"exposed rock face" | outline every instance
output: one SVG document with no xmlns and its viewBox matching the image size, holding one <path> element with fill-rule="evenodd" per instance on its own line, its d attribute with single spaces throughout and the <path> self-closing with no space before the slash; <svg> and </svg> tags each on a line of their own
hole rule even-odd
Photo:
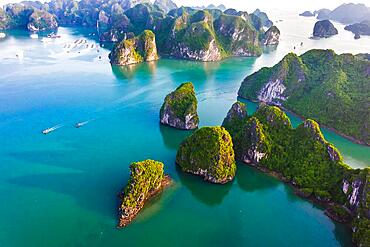
<svg viewBox="0 0 370 247">
<path fill-rule="evenodd" d="M 168 42 L 170 47 L 170 55 L 176 57 L 194 60 L 205 61 L 218 61 L 222 59 L 221 48 L 216 41 L 216 37 L 214 31 L 212 30 L 213 24 L 213 18 L 208 11 L 199 11 L 190 16 L 185 12 L 175 20 L 175 24 L 172 30 L 171 38 Z"/>
<path fill-rule="evenodd" d="M 299 15 L 301 16 L 308 17 L 312 17 L 316 15 L 310 11 L 304 11 L 304 12 Z"/>
<path fill-rule="evenodd" d="M 197 112 L 197 101 L 195 93 L 193 84 L 190 82 L 182 84 L 173 92 L 166 96 L 166 97 L 160 111 L 160 122 L 163 124 L 168 125 L 175 128 L 187 130 L 196 129 L 199 123 L 199 118 Z"/>
<path fill-rule="evenodd" d="M 369 91 L 362 81 L 369 81 L 370 69 L 370 65 L 366 55 L 355 55 L 347 54 L 337 55 L 333 50 L 311 50 L 298 57 L 298 56 L 292 53 L 287 55 L 277 64 L 270 68 L 263 68 L 259 71 L 245 78 L 238 92 L 238 96 L 252 100 L 265 102 L 269 104 L 283 106 L 307 118 L 315 118 L 321 123 L 334 128 L 343 133 L 348 137 L 353 137 L 358 141 L 365 144 L 370 142 L 370 135 L 368 122 L 369 109 L 363 106 L 362 102 L 366 102 L 367 97 L 360 92 Z M 350 105 L 345 99 L 351 98 Z M 351 71 L 359 71 L 355 76 Z M 342 87 L 343 83 L 349 87 Z M 337 107 L 341 105 L 341 110 Z M 358 119 L 355 121 L 350 119 Z"/>
<path fill-rule="evenodd" d="M 0 7 L 0 30 L 4 30 L 8 28 L 9 24 L 9 18 L 6 12 Z"/>
<path fill-rule="evenodd" d="M 121 65 L 121 66 L 139 63 L 146 61 L 146 62 L 158 60 L 158 57 L 154 33 L 152 31 L 146 30 L 140 36 L 133 38 L 124 40 L 117 44 L 109 55 L 110 60 L 112 64 Z"/>
<path fill-rule="evenodd" d="M 58 24 L 56 18 L 51 14 L 45 11 L 43 11 L 35 10 L 29 18 L 29 22 L 27 25 L 28 30 L 35 32 L 39 31 L 54 30 L 58 28 Z"/>
<path fill-rule="evenodd" d="M 324 21 L 319 21 L 315 23 L 313 34 L 314 37 L 327 38 L 332 36 L 338 34 L 338 31 L 334 26 L 329 20 L 322 20 Z"/>
<path fill-rule="evenodd" d="M 176 163 L 181 167 L 183 171 L 204 177 L 205 180 L 214 183 L 219 183 L 223 184 L 229 182 L 234 178 L 236 170 L 232 139 L 229 133 L 222 127 L 204 127 L 196 131 L 181 144 L 176 157 Z"/>
<path fill-rule="evenodd" d="M 261 55 L 262 51 L 259 47 L 258 34 L 255 29 L 251 28 L 250 24 L 246 20 L 242 13 L 238 13 L 238 15 L 221 15 L 218 19 L 214 21 L 214 27 L 216 31 L 217 36 L 224 49 L 231 53 L 232 56 L 256 56 Z"/>
<path fill-rule="evenodd" d="M 119 220 L 118 227 L 124 227 L 128 225 L 137 215 L 142 208 L 143 208 L 146 201 L 160 192 L 172 182 L 169 176 L 164 175 L 163 163 L 152 160 L 147 160 L 140 162 L 135 162 L 130 165 L 131 176 L 126 187 L 122 193 L 121 197 L 122 201 L 121 205 L 119 209 Z"/>
<path fill-rule="evenodd" d="M 358 246 L 369 246 L 370 242 L 369 234 L 370 224 L 370 208 L 369 204 L 370 192 L 370 169 L 368 168 L 362 170 L 356 170 L 351 172 L 343 181 L 342 189 L 347 199 L 345 205 L 345 207 L 349 209 L 354 217 L 354 220 L 352 221 L 353 241 Z"/>
<path fill-rule="evenodd" d="M 263 158 L 267 156 L 269 151 L 267 146 L 265 142 L 266 142 L 264 131 L 258 119 L 254 117 L 248 118 L 245 104 L 240 102 L 236 102 L 232 106 L 223 122 L 222 126 L 227 130 L 228 130 L 232 137 L 233 138 L 234 148 L 236 158 L 248 164 L 258 164 Z"/>
<path fill-rule="evenodd" d="M 361 35 L 370 35 L 370 20 L 366 21 L 363 21 L 363 22 L 350 25 L 346 26 L 345 29 L 346 30 L 350 31 L 355 34 L 355 39 L 359 39 Z"/>
<path fill-rule="evenodd" d="M 298 56 L 292 53 L 291 53 L 284 57 L 283 59 L 279 64 L 275 65 L 275 72 L 271 73 L 266 82 L 261 88 L 258 92 L 256 98 L 260 101 L 272 104 L 280 105 L 287 100 L 289 96 L 286 92 L 287 86 L 286 88 L 285 82 L 289 77 L 291 75 L 295 75 L 292 77 L 296 79 L 295 83 L 299 83 L 305 80 L 304 66 L 302 62 Z M 253 75 L 245 79 L 239 91 L 238 95 L 243 97 L 246 91 L 249 86 L 255 83 L 255 79 Z M 262 69 L 265 70 L 267 73 L 267 69 Z"/>
<path fill-rule="evenodd" d="M 287 89 L 279 79 L 274 80 L 276 81 L 269 81 L 259 93 L 258 98 L 258 100 L 263 102 L 270 103 L 274 103 L 278 105 L 280 105 L 280 100 L 286 100 L 286 98 L 284 95 L 284 91 Z"/>
<path fill-rule="evenodd" d="M 263 44 L 266 46 L 271 45 L 278 45 L 279 43 L 280 34 L 280 30 L 275 26 L 272 26 L 265 32 L 263 40 Z"/>
<path fill-rule="evenodd" d="M 173 9 L 177 9 L 177 5 L 171 0 L 156 0 L 153 4 L 158 6 L 166 13 Z"/>
<path fill-rule="evenodd" d="M 254 26 L 246 12 L 235 12 L 229 9 L 226 14 L 216 10 L 203 10 L 195 12 L 186 8 L 183 8 L 171 11 L 170 10 L 169 15 L 174 17 L 174 23 L 170 27 L 169 37 L 163 45 L 169 53 L 170 56 L 194 60 L 205 61 L 217 61 L 230 56 L 258 56 L 262 54 L 262 50 L 259 43 L 261 33 Z M 157 31 L 164 27 L 158 26 Z"/>
<path fill-rule="evenodd" d="M 247 116 L 247 110 L 245 104 L 239 101 L 235 103 L 234 103 L 231 108 L 228 112 L 226 117 L 223 122 L 222 126 L 226 128 L 227 129 L 225 126 L 227 126 L 231 128 L 235 126 L 233 125 L 237 125 L 241 124 L 242 121 L 246 120 Z"/>
<path fill-rule="evenodd" d="M 184 43 L 180 43 L 175 47 L 173 49 L 171 53 L 172 56 L 185 59 L 196 60 L 205 62 L 218 61 L 222 59 L 223 58 L 221 52 L 220 48 L 217 45 L 215 39 L 213 39 L 209 42 L 208 46 L 203 49 L 200 49 L 192 50 L 192 48 L 188 46 Z"/>
<path fill-rule="evenodd" d="M 266 13 L 261 11 L 258 9 L 257 9 L 252 13 L 257 16 L 261 19 L 262 25 L 268 28 L 270 28 L 273 24 L 273 23 L 268 17 Z"/>
</svg>

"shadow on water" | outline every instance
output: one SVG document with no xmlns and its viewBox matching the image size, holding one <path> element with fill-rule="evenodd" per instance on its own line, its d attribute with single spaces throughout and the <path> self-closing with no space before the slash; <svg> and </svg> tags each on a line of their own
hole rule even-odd
<svg viewBox="0 0 370 247">
<path fill-rule="evenodd" d="M 71 149 L 53 150 L 49 149 L 37 150 L 27 150 L 16 152 L 12 152 L 6 153 L 7 156 L 13 159 L 27 163 L 31 165 L 42 165 L 52 167 L 56 167 L 66 169 L 71 169 L 78 172 L 81 171 L 94 172 L 95 168 L 91 164 L 91 157 L 86 155 L 87 156 L 81 156 L 80 147 L 75 149 Z M 106 159 L 101 155 L 95 157 L 95 162 L 102 162 Z M 65 157 L 68 156 L 68 159 Z"/>
<path fill-rule="evenodd" d="M 176 169 L 179 178 L 181 182 L 191 193 L 198 201 L 207 205 L 213 206 L 221 204 L 226 195 L 228 194 L 232 186 L 233 182 L 228 183 L 223 185 L 217 184 L 213 184 L 205 181 L 199 176 L 198 176 L 183 172 L 177 165 Z"/>
<path fill-rule="evenodd" d="M 162 136 L 163 142 L 166 147 L 172 150 L 177 150 L 183 140 L 192 134 L 195 131 L 180 130 L 167 126 L 160 124 L 159 124 L 161 136 Z"/>
<path fill-rule="evenodd" d="M 196 84 L 199 83 L 203 83 L 209 80 L 217 71 L 217 70 L 220 66 L 220 62 L 204 62 L 184 61 L 180 62 L 180 63 L 185 65 L 183 67 L 175 68 L 171 74 L 173 81 L 190 81 Z"/>
<path fill-rule="evenodd" d="M 276 187 L 282 182 L 279 181 L 275 178 L 261 172 L 245 164 L 238 162 L 237 167 L 238 165 L 236 176 L 236 180 L 239 187 L 239 188 L 243 190 L 243 191 L 252 192 L 260 190 L 264 190 Z"/>
<path fill-rule="evenodd" d="M 38 174 L 18 177 L 10 179 L 6 182 L 25 187 L 36 188 L 61 194 L 72 197 L 77 204 L 82 207 L 108 217 L 115 218 L 117 210 L 116 210 L 119 200 L 117 195 L 119 191 L 115 191 L 117 185 L 108 183 L 108 181 L 125 181 L 129 178 L 112 179 L 108 180 L 106 178 L 112 176 L 109 174 L 99 174 L 102 176 L 96 176 L 96 174 L 84 172 L 69 173 Z"/>
<path fill-rule="evenodd" d="M 148 62 L 136 64 L 127 65 L 125 66 L 111 65 L 111 68 L 114 75 L 118 80 L 128 80 L 130 81 L 134 79 L 134 77 L 138 76 L 138 71 L 146 75 L 152 75 L 156 74 L 157 70 L 157 61 L 151 61 L 153 62 Z"/>
<path fill-rule="evenodd" d="M 138 65 L 129 65 L 125 66 L 111 65 L 111 68 L 114 75 L 117 79 L 122 80 L 132 80 L 136 74 L 136 72 L 141 65 L 140 64 Z"/>
</svg>

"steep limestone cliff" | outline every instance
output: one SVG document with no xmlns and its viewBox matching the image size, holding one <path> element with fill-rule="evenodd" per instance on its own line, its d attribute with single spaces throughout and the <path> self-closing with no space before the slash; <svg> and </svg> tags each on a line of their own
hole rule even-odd
<svg viewBox="0 0 370 247">
<path fill-rule="evenodd" d="M 112 64 L 119 65 L 123 66 L 126 65 L 134 64 L 146 61 L 147 62 L 154 61 L 159 59 L 157 52 L 155 37 L 153 31 L 145 30 L 140 36 L 133 38 L 124 40 L 117 44 L 109 55 L 110 60 Z"/>
</svg>

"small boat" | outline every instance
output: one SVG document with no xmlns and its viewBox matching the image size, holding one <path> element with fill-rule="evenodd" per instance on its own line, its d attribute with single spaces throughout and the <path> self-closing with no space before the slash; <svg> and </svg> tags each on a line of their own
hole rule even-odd
<svg viewBox="0 0 370 247">
<path fill-rule="evenodd" d="M 75 127 L 78 128 L 79 128 L 87 124 L 88 123 L 90 122 L 88 121 L 83 121 L 85 122 L 80 122 L 75 124 Z"/>
<path fill-rule="evenodd" d="M 42 133 L 46 135 L 47 134 L 48 134 L 54 130 L 51 128 L 48 129 L 42 131 Z"/>
<path fill-rule="evenodd" d="M 0 33 L 0 39 L 2 39 L 6 37 L 6 34 L 1 32 Z"/>
<path fill-rule="evenodd" d="M 42 133 L 46 135 L 46 134 L 50 134 L 49 133 L 58 129 L 62 127 L 64 125 L 56 125 L 56 126 L 43 130 Z"/>
<path fill-rule="evenodd" d="M 38 37 L 38 34 L 34 33 L 29 36 L 33 39 L 38 39 L 39 35 Z"/>
</svg>

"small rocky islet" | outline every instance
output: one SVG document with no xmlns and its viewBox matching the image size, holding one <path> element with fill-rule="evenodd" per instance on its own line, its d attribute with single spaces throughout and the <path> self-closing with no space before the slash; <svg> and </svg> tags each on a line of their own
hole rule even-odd
<svg viewBox="0 0 370 247">
<path fill-rule="evenodd" d="M 319 38 L 328 38 L 334 35 L 338 34 L 338 31 L 332 23 L 328 20 L 324 20 L 320 21 L 317 21 L 315 24 L 313 31 L 313 36 Z"/>
<path fill-rule="evenodd" d="M 197 111 L 197 104 L 198 104 L 193 84 L 191 82 L 187 82 L 182 84 L 174 91 L 169 94 L 165 97 L 164 102 L 160 110 L 160 124 L 167 125 L 178 129 L 189 130 L 198 128 L 199 123 L 199 119 Z"/>
<path fill-rule="evenodd" d="M 222 127 L 218 126 L 214 127 L 203 127 L 196 131 L 181 144 L 176 155 L 176 164 L 180 166 L 183 171 L 204 177 L 204 180 L 213 183 L 224 184 L 230 181 L 234 178 L 236 171 L 236 167 L 233 146 L 232 139 L 229 133 Z"/>
<path fill-rule="evenodd" d="M 127 226 L 137 215 L 144 206 L 145 202 L 155 196 L 172 183 L 171 178 L 167 175 L 164 174 L 164 164 L 160 162 L 152 160 L 146 160 L 139 162 L 133 162 L 130 166 L 130 178 L 127 185 L 123 191 L 120 195 L 121 200 L 121 204 L 119 208 L 119 221 L 117 227 L 121 228 Z"/>
</svg>

